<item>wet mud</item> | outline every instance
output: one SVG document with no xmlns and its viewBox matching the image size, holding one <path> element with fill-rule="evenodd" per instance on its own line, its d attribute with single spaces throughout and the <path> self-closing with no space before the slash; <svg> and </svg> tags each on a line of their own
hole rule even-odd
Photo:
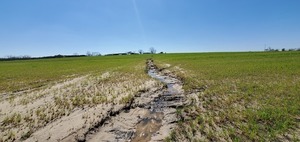
<svg viewBox="0 0 300 142">
<path fill-rule="evenodd" d="M 165 87 L 154 90 L 149 90 L 135 96 L 129 105 L 108 118 L 97 127 L 91 129 L 86 133 L 82 139 L 77 139 L 77 141 L 88 141 L 92 142 L 101 141 L 130 141 L 134 142 L 163 141 L 170 133 L 175 127 L 178 120 L 176 113 L 176 108 L 184 106 L 186 101 L 182 87 L 182 82 L 171 75 L 161 73 L 154 63 L 150 58 L 146 63 L 149 76 L 160 81 L 165 84 Z"/>
</svg>

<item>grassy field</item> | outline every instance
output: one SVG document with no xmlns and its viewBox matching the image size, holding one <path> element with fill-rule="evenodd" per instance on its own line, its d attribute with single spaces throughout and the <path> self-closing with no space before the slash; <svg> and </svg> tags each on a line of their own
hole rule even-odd
<svg viewBox="0 0 300 142">
<path fill-rule="evenodd" d="M 0 61 L 0 93 L 11 91 L 14 92 L 42 86 L 54 81 L 58 81 L 78 76 L 96 73 L 100 73 L 106 71 L 113 70 L 117 70 L 121 69 L 127 72 L 133 72 L 132 68 L 134 65 L 144 63 L 149 56 L 112 56 L 108 57 L 86 57 L 70 58 L 48 59 L 27 60 L 7 61 Z"/>
<path fill-rule="evenodd" d="M 108 102 L 113 104 L 126 102 L 135 93 L 143 89 L 145 81 L 150 79 L 145 72 L 145 62 L 147 58 L 153 58 L 155 63 L 160 67 L 171 71 L 183 80 L 186 93 L 193 103 L 183 108 L 178 110 L 178 115 L 181 119 L 179 126 L 170 136 L 167 140 L 214 141 L 265 141 L 284 140 L 295 141 L 299 138 L 300 104 L 300 52 L 247 52 L 243 53 L 198 53 L 143 55 L 98 57 L 88 57 L 32 60 L 20 61 L 0 61 L 0 94 L 13 94 L 22 90 L 31 90 L 31 88 L 39 88 L 59 82 L 65 82 L 71 79 L 88 75 L 88 77 L 74 83 L 65 84 L 60 88 L 52 88 L 53 92 L 41 91 L 35 91 L 23 94 L 18 98 L 1 105 L 7 105 L 7 110 L 2 109 L 0 113 L 5 113 L 1 117 L 2 124 L 0 136 L 5 140 L 23 137 L 23 133 L 32 131 L 30 127 L 38 129 L 51 122 L 74 111 L 76 108 Z M 41 99 L 50 105 L 28 103 Z M 106 72 L 110 72 L 109 79 L 101 77 Z M 24 111 L 15 110 L 16 105 L 21 107 Z M 102 95 L 110 93 L 110 97 Z M 47 98 L 52 94 L 53 98 Z M 40 112 L 50 112 L 45 114 Z"/>
<path fill-rule="evenodd" d="M 184 86 L 185 90 L 201 90 L 197 95 L 195 104 L 180 110 L 179 113 L 183 119 L 179 128 L 169 139 L 177 139 L 184 137 L 193 140 L 200 137 L 200 140 L 212 140 L 217 141 L 230 139 L 236 141 L 255 140 L 253 141 L 262 140 L 296 140 L 297 134 L 299 135 L 300 107 L 300 52 L 269 52 L 253 53 L 249 52 L 247 53 L 212 53 L 190 54 L 178 54 L 156 55 L 153 59 L 163 68 L 165 63 L 173 65 L 167 69 L 175 71 L 174 72 L 184 80 Z"/>
<path fill-rule="evenodd" d="M 16 141 L 25 140 L 33 135 L 43 137 L 45 132 L 50 135 L 52 139 L 60 139 L 80 129 L 93 127 L 110 112 L 111 108 L 120 109 L 130 101 L 139 91 L 143 91 L 160 84 L 145 73 L 145 62 L 149 55 L 143 56 L 125 56 L 103 57 L 87 57 L 73 58 L 45 59 L 20 61 L 6 61 L 0 62 L 0 84 L 1 88 L 0 111 L 0 141 Z M 50 127 L 53 132 L 49 133 L 49 128 L 44 128 L 54 123 L 57 124 Z M 69 120 L 73 120 L 72 125 L 69 125 Z M 63 130 L 60 132 L 53 130 Z M 68 121 L 62 121 L 67 119 L 68 117 Z"/>
</svg>

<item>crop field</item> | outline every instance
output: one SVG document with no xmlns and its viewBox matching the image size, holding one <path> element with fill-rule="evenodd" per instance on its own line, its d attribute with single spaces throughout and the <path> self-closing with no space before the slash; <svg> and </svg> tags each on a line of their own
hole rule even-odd
<svg viewBox="0 0 300 142">
<path fill-rule="evenodd" d="M 69 137 L 74 136 L 78 142 L 89 131 L 93 128 L 99 127 L 99 120 L 107 120 L 113 111 L 122 109 L 135 98 L 137 94 L 149 91 L 154 88 L 160 89 L 165 85 L 157 80 L 150 77 L 146 71 L 146 60 L 151 58 L 162 73 L 170 74 L 182 81 L 185 95 L 189 103 L 182 107 L 178 108 L 176 113 L 178 118 L 177 127 L 166 137 L 164 141 L 299 141 L 300 130 L 300 52 L 239 52 L 235 53 L 190 53 L 143 55 L 109 56 L 27 60 L 0 61 L 0 141 L 70 141 Z"/>
<path fill-rule="evenodd" d="M 192 54 L 180 54 L 158 55 L 153 58 L 158 62 L 163 69 L 165 63 L 173 65 L 167 68 L 177 73 L 177 76 L 181 77 L 184 81 L 184 89 L 192 92 L 196 90 L 196 94 L 194 104 L 178 111 L 183 120 L 179 123 L 180 127 L 169 138 L 170 140 L 183 138 L 193 140 L 207 140 L 218 141 L 222 140 L 247 141 L 249 140 L 254 141 L 272 141 L 277 140 L 282 141 L 286 140 L 291 141 L 295 141 L 299 140 L 300 118 L 300 52 L 270 52 L 250 53 L 214 53 Z"/>
<path fill-rule="evenodd" d="M 123 106 L 139 91 L 148 89 L 160 84 L 145 73 L 145 62 L 148 56 L 116 56 L 114 57 L 94 57 L 72 58 L 50 59 L 44 59 L 20 61 L 6 61 L 0 62 L 0 82 L 1 90 L 0 119 L 0 141 L 29 140 L 27 141 L 40 140 L 46 140 L 50 141 L 60 139 L 86 125 L 95 125 L 97 118 L 102 118 L 112 108 L 116 105 Z M 49 131 L 49 124 L 58 123 L 55 127 L 51 126 L 53 131 Z M 94 112 L 99 108 L 103 111 Z M 36 136 L 30 140 L 29 136 Z M 51 139 L 46 139 L 51 135 Z M 79 116 L 81 117 L 74 117 L 74 115 Z M 47 137 L 44 133 L 47 132 Z"/>
<path fill-rule="evenodd" d="M 140 63 L 144 63 L 147 58 L 146 56 L 131 56 L 129 57 L 125 56 L 121 57 L 116 56 L 112 57 L 95 57 L 73 58 L 47 59 L 26 60 L 22 61 L 4 61 L 0 62 L 0 93 L 10 91 L 18 91 L 25 90 L 29 88 L 35 88 L 49 83 L 50 82 L 71 78 L 88 74 L 100 73 L 111 70 L 123 70 L 126 72 L 130 72 L 133 66 Z"/>
</svg>

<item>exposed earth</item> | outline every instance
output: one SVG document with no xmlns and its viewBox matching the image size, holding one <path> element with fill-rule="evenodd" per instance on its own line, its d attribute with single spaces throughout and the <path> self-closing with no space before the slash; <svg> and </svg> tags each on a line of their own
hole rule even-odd
<svg viewBox="0 0 300 142">
<path fill-rule="evenodd" d="M 175 127 L 175 123 L 177 120 L 176 112 L 176 108 L 183 106 L 186 100 L 183 94 L 182 84 L 181 81 L 175 78 L 168 75 L 161 75 L 158 71 L 152 60 L 148 60 L 147 64 L 148 70 L 148 74 L 153 78 L 157 79 L 166 84 L 165 88 L 159 88 L 161 89 L 147 91 L 135 96 L 131 103 L 117 114 L 113 114 L 104 122 L 99 127 L 91 129 L 84 138 L 79 139 L 83 141 L 88 141 L 95 142 L 100 140 L 103 141 L 131 141 L 135 142 L 146 141 L 163 141 L 165 137 L 167 137 L 171 131 Z"/>
<path fill-rule="evenodd" d="M 11 103 L 8 99 L 4 99 L 1 105 L 1 113 L 6 114 L 12 113 L 11 117 L 1 117 L 2 122 L 8 121 L 13 124 L 2 124 L 3 133 L 6 139 L 13 141 L 25 141 L 29 142 L 36 141 L 89 141 L 93 142 L 104 141 L 131 141 L 135 142 L 146 141 L 162 141 L 169 136 L 171 132 L 176 126 L 176 122 L 179 120 L 176 111 L 177 108 L 181 108 L 189 102 L 185 96 L 182 87 L 182 82 L 178 79 L 171 72 L 159 70 L 154 64 L 152 59 L 146 61 L 147 73 L 153 79 L 144 81 L 141 86 L 136 87 L 132 89 L 129 83 L 118 84 L 110 84 L 118 91 L 123 90 L 119 88 L 131 88 L 131 93 L 138 89 L 138 93 L 133 94 L 133 97 L 126 97 L 126 93 L 121 96 L 116 97 L 111 95 L 104 97 L 100 96 L 102 103 L 91 105 L 84 105 L 81 107 L 71 107 L 68 105 L 76 103 L 76 97 L 83 97 L 74 95 L 78 91 L 85 92 L 95 88 L 94 92 L 89 92 L 92 94 L 97 93 L 97 91 L 108 92 L 114 91 L 114 89 L 107 90 L 106 86 L 93 86 L 98 82 L 112 76 L 109 72 L 105 73 L 100 77 L 94 78 L 88 76 L 84 76 L 60 83 L 54 85 L 47 88 L 27 93 L 22 91 Z M 10 134 L 10 130 L 12 125 L 17 133 Z M 118 102 L 123 102 L 124 96 L 128 99 L 122 103 Z M 63 96 L 58 96 L 54 94 L 63 94 Z M 84 99 L 77 102 L 84 103 Z M 17 120 L 19 118 L 24 120 Z"/>
</svg>

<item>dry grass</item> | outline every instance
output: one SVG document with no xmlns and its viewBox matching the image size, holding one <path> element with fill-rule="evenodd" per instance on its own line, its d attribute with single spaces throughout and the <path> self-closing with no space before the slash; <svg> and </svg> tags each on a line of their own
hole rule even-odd
<svg viewBox="0 0 300 142">
<path fill-rule="evenodd" d="M 132 99 L 135 94 L 139 93 L 139 91 L 149 89 L 148 81 L 156 82 L 144 73 L 145 63 L 144 65 L 145 60 L 137 60 L 134 62 L 130 63 L 131 67 L 126 65 L 122 66 L 108 68 L 99 73 L 94 73 L 75 78 L 57 82 L 56 84 L 51 83 L 41 88 L 16 93 L 11 95 L 13 98 L 2 100 L 1 104 L 0 129 L 0 137 L 2 141 L 24 140 L 30 137 L 33 133 L 63 117 L 71 115 L 75 111 L 88 108 L 99 107 L 99 104 L 106 104 L 125 105 L 128 101 Z M 98 121 L 93 118 L 89 115 L 83 118 L 86 122 L 84 127 L 89 127 Z"/>
</svg>

